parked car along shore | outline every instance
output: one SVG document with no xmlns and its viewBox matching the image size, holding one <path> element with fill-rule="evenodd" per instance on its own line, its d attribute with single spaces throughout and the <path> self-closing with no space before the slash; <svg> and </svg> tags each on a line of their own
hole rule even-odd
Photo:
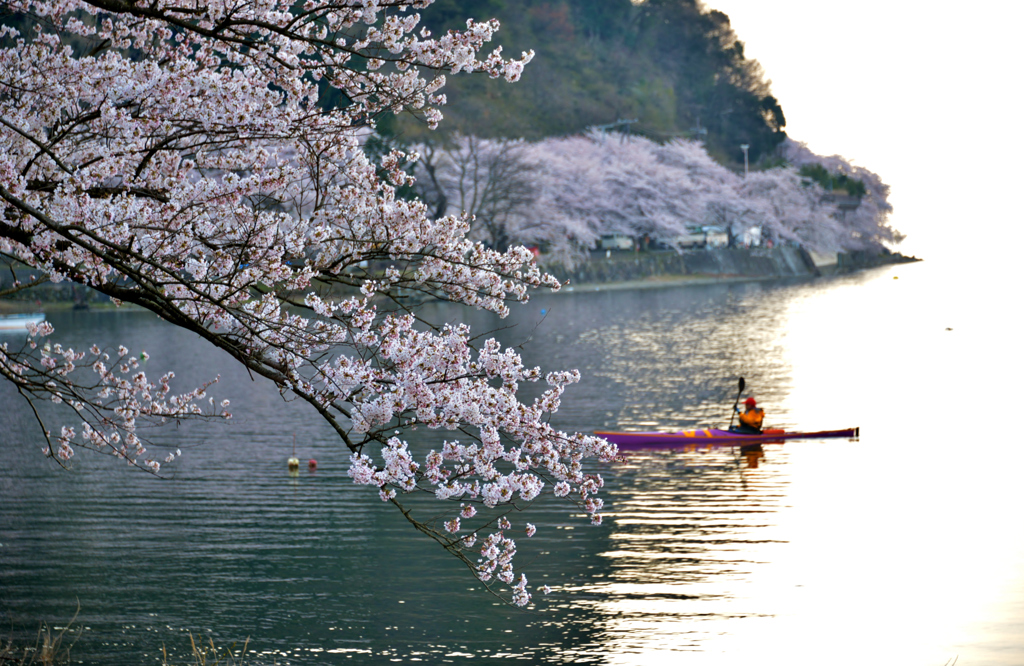
<svg viewBox="0 0 1024 666">
<path fill-rule="evenodd" d="M 634 242 L 633 238 L 625 234 L 608 234 L 601 237 L 599 246 L 601 250 L 630 250 L 634 249 Z"/>
</svg>

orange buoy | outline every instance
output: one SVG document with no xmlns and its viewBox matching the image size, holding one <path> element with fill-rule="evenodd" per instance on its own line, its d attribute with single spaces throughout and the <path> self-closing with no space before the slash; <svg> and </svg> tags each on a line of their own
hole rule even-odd
<svg viewBox="0 0 1024 666">
<path fill-rule="evenodd" d="M 317 461 L 314 459 L 310 459 L 308 462 L 308 467 L 310 471 L 316 470 L 317 466 Z"/>
</svg>

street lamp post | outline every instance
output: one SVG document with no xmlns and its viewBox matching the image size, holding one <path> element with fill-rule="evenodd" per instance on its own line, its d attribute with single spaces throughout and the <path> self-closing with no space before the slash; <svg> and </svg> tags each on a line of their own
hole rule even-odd
<svg viewBox="0 0 1024 666">
<path fill-rule="evenodd" d="M 706 136 L 708 132 L 707 128 L 701 127 L 700 120 L 699 115 L 696 119 L 696 126 L 689 129 L 693 135 L 695 141 L 700 141 L 702 134 Z"/>
<path fill-rule="evenodd" d="M 746 177 L 748 173 L 749 168 L 748 163 L 748 156 L 749 144 L 741 144 L 740 148 L 743 152 L 744 156 L 744 176 Z"/>
</svg>

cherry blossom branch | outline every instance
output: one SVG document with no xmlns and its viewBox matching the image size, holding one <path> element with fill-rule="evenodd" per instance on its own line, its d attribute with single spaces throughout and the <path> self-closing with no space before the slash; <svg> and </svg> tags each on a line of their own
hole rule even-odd
<svg viewBox="0 0 1024 666">
<path fill-rule="evenodd" d="M 559 286 L 522 246 L 496 252 L 467 239 L 471 221 L 464 215 L 433 219 L 423 203 L 399 198 L 395 189 L 411 182 L 398 151 L 373 162 L 362 147 L 377 115 L 411 108 L 436 124 L 445 73 L 481 72 L 515 81 L 532 54 L 513 59 L 478 54 L 499 26 L 493 20 L 431 38 L 408 11 L 430 2 L 355 0 L 345 3 L 217 0 L 183 7 L 166 0 L 9 0 L 7 8 L 33 19 L 32 31 L 0 26 L 0 253 L 51 280 L 87 286 L 117 303 L 137 304 L 223 350 L 250 372 L 273 381 L 284 397 L 312 405 L 352 454 L 352 477 L 390 500 L 407 491 L 431 492 L 444 507 L 464 496 L 496 515 L 530 503 L 546 486 L 599 521 L 598 482 L 581 471 L 585 458 L 611 459 L 615 447 L 595 438 L 558 432 L 549 425 L 565 388 L 579 376 L 524 367 L 517 352 L 481 338 L 466 326 L 427 321 L 403 300 L 410 293 L 491 311 L 503 317 L 534 288 Z M 20 350 L 1 347 L 0 376 L 16 385 L 37 412 L 49 453 L 65 465 L 77 447 L 94 448 L 157 472 L 161 462 L 147 456 L 140 426 L 177 418 L 228 418 L 227 403 L 201 409 L 209 384 L 176 396 L 169 394 L 170 373 L 153 382 L 123 346 L 115 352 L 64 348 L 44 323 Z M 530 601 L 525 577 L 514 578 L 514 543 L 500 529 L 484 536 L 474 571 L 483 580 L 508 586 L 515 604 Z M 388 433 L 408 425 L 461 432 L 463 438 L 415 463 L 407 445 Z M 470 562 L 467 536 L 415 517 L 425 532 Z M 317 105 L 322 80 L 344 93 L 348 106 L 325 112 Z M 528 405 L 516 396 L 521 382 L 546 379 L 549 388 Z M 51 403 L 74 416 L 51 435 L 44 425 Z"/>
</svg>

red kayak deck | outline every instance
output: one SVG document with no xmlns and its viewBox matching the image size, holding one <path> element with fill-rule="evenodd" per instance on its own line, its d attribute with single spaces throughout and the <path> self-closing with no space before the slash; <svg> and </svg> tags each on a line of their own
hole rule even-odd
<svg viewBox="0 0 1024 666">
<path fill-rule="evenodd" d="M 781 442 L 787 440 L 808 439 L 844 438 L 855 439 L 859 437 L 859 428 L 811 432 L 787 432 L 783 430 L 767 430 L 760 434 L 743 434 L 717 429 L 703 429 L 671 433 L 657 432 L 621 432 L 595 431 L 595 435 L 606 439 L 618 445 L 620 450 L 631 450 L 635 449 L 718 446 L 740 446 Z"/>
</svg>

